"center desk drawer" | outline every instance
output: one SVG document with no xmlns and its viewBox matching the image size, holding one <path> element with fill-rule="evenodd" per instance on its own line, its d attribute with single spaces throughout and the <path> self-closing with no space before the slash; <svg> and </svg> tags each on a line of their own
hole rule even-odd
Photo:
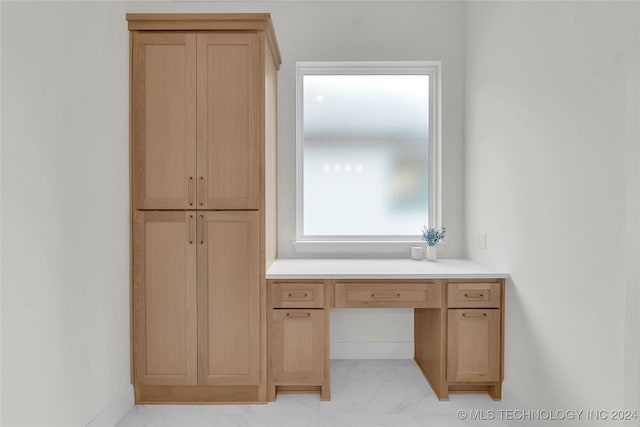
<svg viewBox="0 0 640 427">
<path fill-rule="evenodd" d="M 335 287 L 335 307 L 392 307 L 436 308 L 441 306 L 441 284 L 432 282 L 410 282 L 412 283 L 363 281 L 364 282 L 336 282 Z"/>
<path fill-rule="evenodd" d="M 275 282 L 271 284 L 271 294 L 272 306 L 275 308 L 324 308 L 324 283 L 287 282 Z"/>
</svg>

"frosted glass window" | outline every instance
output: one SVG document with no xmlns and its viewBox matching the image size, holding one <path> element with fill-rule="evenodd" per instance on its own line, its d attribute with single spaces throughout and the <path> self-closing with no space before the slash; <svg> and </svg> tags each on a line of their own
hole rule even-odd
<svg viewBox="0 0 640 427">
<path fill-rule="evenodd" d="M 423 225 L 429 224 L 429 188 L 430 76 L 426 74 L 338 74 L 302 75 L 302 188 L 302 235 L 307 238 L 329 236 L 417 236 Z"/>
</svg>

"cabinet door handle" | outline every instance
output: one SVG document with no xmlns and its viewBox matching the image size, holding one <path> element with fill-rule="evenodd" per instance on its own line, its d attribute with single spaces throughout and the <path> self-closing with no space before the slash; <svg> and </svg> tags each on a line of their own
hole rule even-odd
<svg viewBox="0 0 640 427">
<path fill-rule="evenodd" d="M 476 293 L 464 293 L 464 296 L 465 298 L 476 299 L 484 298 L 484 294 L 482 293 L 474 294 Z"/>
<path fill-rule="evenodd" d="M 462 316 L 468 318 L 485 318 L 487 317 L 487 313 L 483 312 L 484 313 L 468 313 L 464 312 L 466 313 L 462 313 Z"/>
<path fill-rule="evenodd" d="M 293 292 L 289 292 L 291 293 L 288 293 L 288 297 L 294 299 L 300 299 L 309 297 L 307 292 L 301 293 L 302 292 L 297 293 Z"/>
<path fill-rule="evenodd" d="M 199 205 L 201 206 L 205 205 L 204 204 L 203 198 L 204 199 L 202 192 L 203 194 L 204 184 L 204 177 L 200 175 L 199 180 L 198 191 Z"/>
<path fill-rule="evenodd" d="M 398 298 L 402 295 L 399 293 L 385 293 L 381 294 L 371 293 L 371 298 Z"/>
<path fill-rule="evenodd" d="M 200 243 L 201 245 L 204 244 L 204 219 L 203 215 L 201 215 L 199 216 L 200 224 Z"/>
<path fill-rule="evenodd" d="M 193 244 L 194 237 L 193 235 L 194 231 L 193 224 L 193 215 L 189 215 L 188 222 L 189 243 L 189 244 Z"/>
<path fill-rule="evenodd" d="M 311 315 L 311 313 L 307 312 L 301 312 L 303 313 L 297 312 L 287 312 L 286 315 L 287 317 L 294 318 L 309 318 Z"/>
<path fill-rule="evenodd" d="M 193 177 L 190 176 L 189 178 L 188 185 L 188 202 L 189 206 L 192 206 L 193 204 Z"/>
</svg>

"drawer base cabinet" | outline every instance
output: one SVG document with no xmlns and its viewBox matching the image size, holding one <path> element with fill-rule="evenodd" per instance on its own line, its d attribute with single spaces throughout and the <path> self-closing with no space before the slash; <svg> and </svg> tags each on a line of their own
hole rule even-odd
<svg viewBox="0 0 640 427">
<path fill-rule="evenodd" d="M 330 280 L 308 281 L 292 280 L 267 280 L 270 321 L 268 337 L 269 361 L 268 399 L 274 401 L 278 392 L 320 392 L 322 400 L 329 400 L 329 355 L 328 325 L 330 308 L 385 307 L 414 307 L 414 325 L 415 361 L 439 399 L 447 399 L 450 393 L 486 392 L 495 400 L 501 400 L 501 386 L 503 378 L 504 279 L 456 280 L 435 279 L 431 280 Z"/>
<path fill-rule="evenodd" d="M 324 307 L 326 287 L 321 283 L 294 282 L 269 284 L 270 305 L 269 350 L 268 400 L 274 401 L 277 393 L 320 393 L 322 400 L 330 400 L 328 342 L 328 311 Z"/>
<path fill-rule="evenodd" d="M 503 375 L 503 316 L 504 296 L 504 281 L 488 282 L 468 281 L 464 282 L 447 282 L 447 381 L 449 391 L 485 391 L 495 400 L 501 400 L 501 387 Z"/>
</svg>

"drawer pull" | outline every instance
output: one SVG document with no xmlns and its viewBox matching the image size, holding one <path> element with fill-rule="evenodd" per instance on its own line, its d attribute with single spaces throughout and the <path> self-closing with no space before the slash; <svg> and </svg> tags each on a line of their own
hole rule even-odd
<svg viewBox="0 0 640 427">
<path fill-rule="evenodd" d="M 462 316 L 468 318 L 485 318 L 487 317 L 487 313 L 463 313 Z"/>
<path fill-rule="evenodd" d="M 301 293 L 296 293 L 290 292 L 289 294 L 288 292 L 288 297 L 294 299 L 301 299 L 309 297 L 307 292 Z"/>
<path fill-rule="evenodd" d="M 311 314 L 309 312 L 299 313 L 295 313 L 289 312 L 285 315 L 288 317 L 295 318 L 306 318 L 310 317 Z"/>
<path fill-rule="evenodd" d="M 482 293 L 477 294 L 473 294 L 465 293 L 464 296 L 465 298 L 476 299 L 484 298 L 484 294 Z"/>
<path fill-rule="evenodd" d="M 204 243 L 204 219 L 203 215 L 201 215 L 199 216 L 200 220 L 200 244 L 203 245 Z"/>
<path fill-rule="evenodd" d="M 204 186 L 204 177 L 200 175 L 199 180 L 200 182 L 198 186 L 198 191 L 199 205 L 202 206 L 204 205 L 204 198 L 203 194 Z"/>
<path fill-rule="evenodd" d="M 371 298 L 400 298 L 401 294 L 400 293 L 396 293 L 388 294 L 390 293 L 385 294 L 381 294 L 371 293 Z"/>
</svg>

